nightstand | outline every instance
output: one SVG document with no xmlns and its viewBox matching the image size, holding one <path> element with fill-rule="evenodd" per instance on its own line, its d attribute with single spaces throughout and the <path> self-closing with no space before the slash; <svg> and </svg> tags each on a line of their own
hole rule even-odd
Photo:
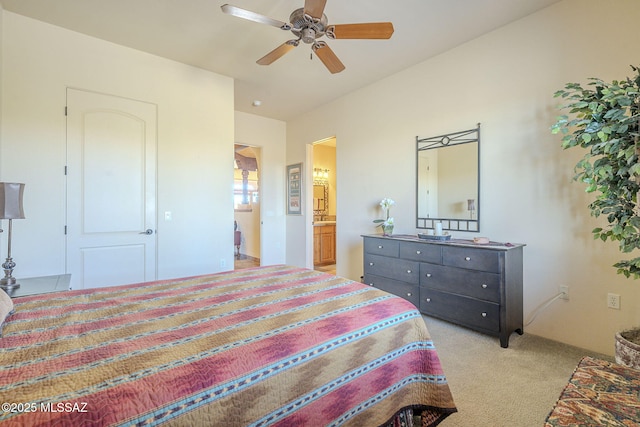
<svg viewBox="0 0 640 427">
<path fill-rule="evenodd" d="M 25 278 L 18 279 L 17 281 L 20 285 L 20 287 L 11 291 L 7 292 L 12 298 L 38 294 L 57 292 L 64 291 L 68 291 L 69 289 L 71 274 L 63 274 L 61 275 L 43 276 L 39 277 Z"/>
</svg>

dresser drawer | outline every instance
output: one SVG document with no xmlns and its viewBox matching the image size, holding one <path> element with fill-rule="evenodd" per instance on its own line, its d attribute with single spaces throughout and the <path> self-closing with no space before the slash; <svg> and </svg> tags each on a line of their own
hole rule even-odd
<svg viewBox="0 0 640 427">
<path fill-rule="evenodd" d="M 455 322 L 470 327 L 480 329 L 487 331 L 496 332 L 500 331 L 500 304 L 483 301 L 473 298 L 422 288 L 421 287 L 420 304 L 419 308 L 421 312 Z"/>
<path fill-rule="evenodd" d="M 417 285 L 419 282 L 419 264 L 418 262 L 386 257 L 377 255 L 365 254 L 364 257 L 364 271 L 365 275 L 370 274 L 395 279 L 401 281 L 408 282 Z"/>
<path fill-rule="evenodd" d="M 386 239 L 380 238 L 364 238 L 364 249 L 365 253 L 394 257 L 398 258 L 399 252 L 399 241 L 395 240 Z"/>
<path fill-rule="evenodd" d="M 406 299 L 412 303 L 417 307 L 419 304 L 419 286 L 371 274 L 365 274 L 364 279 L 364 283 Z"/>
<path fill-rule="evenodd" d="M 443 248 L 443 263 L 450 266 L 496 273 L 500 273 L 500 252 L 491 250 L 460 247 L 455 247 L 447 246 Z"/>
<path fill-rule="evenodd" d="M 440 246 L 434 245 L 410 242 L 400 242 L 400 249 L 399 247 L 400 258 L 408 259 L 422 262 L 441 263 L 442 261 L 442 250 Z"/>
<path fill-rule="evenodd" d="M 500 274 L 479 271 L 462 269 L 453 267 L 424 263 L 420 263 L 420 286 L 423 287 L 477 298 L 488 301 L 496 302 L 500 302 Z"/>
</svg>

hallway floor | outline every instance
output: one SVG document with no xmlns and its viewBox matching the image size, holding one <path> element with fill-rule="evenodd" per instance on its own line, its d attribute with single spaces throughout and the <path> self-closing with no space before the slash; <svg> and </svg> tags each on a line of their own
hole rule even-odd
<svg viewBox="0 0 640 427">
<path fill-rule="evenodd" d="M 234 269 L 240 269 L 256 267 L 260 265 L 260 260 L 256 258 L 251 257 L 241 254 L 239 258 L 234 256 Z M 331 264 L 333 265 L 318 266 L 313 269 L 324 272 L 335 275 L 336 273 L 336 264 Z"/>
<path fill-rule="evenodd" d="M 251 257 L 241 254 L 240 253 L 240 257 L 234 257 L 234 269 L 242 269 L 256 267 L 260 265 L 260 259 Z"/>
</svg>

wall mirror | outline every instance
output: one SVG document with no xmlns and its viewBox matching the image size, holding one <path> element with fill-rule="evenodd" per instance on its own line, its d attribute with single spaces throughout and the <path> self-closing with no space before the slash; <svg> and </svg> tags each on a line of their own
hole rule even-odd
<svg viewBox="0 0 640 427">
<path fill-rule="evenodd" d="M 313 207 L 314 215 L 318 215 L 325 216 L 328 214 L 328 186 L 325 182 L 319 181 L 314 181 L 313 188 Z"/>
<path fill-rule="evenodd" d="M 479 232 L 480 203 L 479 199 L 480 187 L 479 163 L 480 143 L 480 123 L 477 128 L 433 137 L 423 138 L 416 137 L 417 147 L 417 187 L 416 203 L 417 211 L 417 228 L 426 229 L 435 228 L 435 224 L 439 222 L 444 230 Z"/>
</svg>

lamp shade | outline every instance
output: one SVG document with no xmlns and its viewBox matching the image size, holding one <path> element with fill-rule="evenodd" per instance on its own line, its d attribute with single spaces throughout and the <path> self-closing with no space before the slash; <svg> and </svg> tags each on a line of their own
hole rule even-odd
<svg viewBox="0 0 640 427">
<path fill-rule="evenodd" d="M 0 219 L 24 219 L 23 201 L 24 183 L 12 183 L 0 182 Z"/>
<path fill-rule="evenodd" d="M 467 201 L 468 205 L 468 209 L 466 210 L 473 211 L 475 210 L 475 199 L 468 199 Z"/>
</svg>

